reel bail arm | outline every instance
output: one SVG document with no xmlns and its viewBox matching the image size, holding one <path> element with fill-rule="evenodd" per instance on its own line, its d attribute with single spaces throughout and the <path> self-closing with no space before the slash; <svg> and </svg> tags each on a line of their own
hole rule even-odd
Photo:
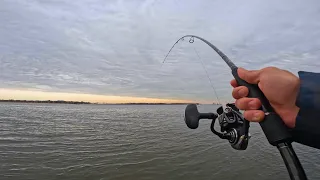
<svg viewBox="0 0 320 180">
<path fill-rule="evenodd" d="M 186 107 L 185 114 L 185 121 L 188 127 L 192 129 L 198 128 L 200 119 L 212 119 L 211 126 L 211 131 L 216 135 L 222 139 L 228 140 L 230 144 L 234 149 L 239 150 L 246 150 L 250 136 L 248 133 L 249 126 L 249 122 L 243 118 L 242 114 L 239 111 L 234 104 L 228 104 L 224 111 L 222 106 L 217 109 L 217 113 L 199 113 L 196 104 L 190 104 Z M 221 132 L 216 131 L 214 127 L 217 117 L 220 125 Z"/>
</svg>

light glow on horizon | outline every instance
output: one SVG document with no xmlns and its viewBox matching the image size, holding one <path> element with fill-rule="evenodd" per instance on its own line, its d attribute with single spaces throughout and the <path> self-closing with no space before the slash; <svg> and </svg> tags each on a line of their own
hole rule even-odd
<svg viewBox="0 0 320 180">
<path fill-rule="evenodd" d="M 114 96 L 102 95 L 92 94 L 76 93 L 54 92 L 47 92 L 35 90 L 8 89 L 0 89 L 0 99 L 29 100 L 53 100 L 78 101 L 82 101 L 94 103 L 195 103 L 194 101 L 190 100 L 173 99 L 151 98 L 140 97 L 120 96 Z"/>
</svg>

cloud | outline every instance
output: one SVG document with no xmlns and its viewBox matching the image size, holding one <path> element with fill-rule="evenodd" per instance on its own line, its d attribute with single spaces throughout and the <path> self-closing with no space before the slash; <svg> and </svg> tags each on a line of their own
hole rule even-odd
<svg viewBox="0 0 320 180">
<path fill-rule="evenodd" d="M 268 1 L 251 0 L 247 1 L 224 1 L 220 0 L 186 1 L 114 1 L 94 0 L 72 1 L 45 1 L 35 0 L 29 1 L 5 0 L 0 3 L 0 88 L 30 88 L 45 91 L 86 93 L 106 95 L 147 97 L 158 98 L 174 98 L 208 100 L 216 100 L 209 80 L 196 54 L 194 48 L 198 52 L 218 93 L 219 97 L 223 99 L 231 99 L 231 89 L 228 84 L 232 77 L 227 67 L 221 60 L 210 48 L 198 41 L 192 44 L 184 42 L 177 45 L 163 66 L 161 63 L 165 55 L 174 42 L 181 36 L 187 34 L 195 34 L 203 37 L 219 47 L 224 52 L 238 65 L 251 69 L 260 68 L 266 66 L 276 66 L 287 69 L 295 73 L 299 70 L 318 71 L 320 50 L 320 24 L 318 20 L 320 16 L 320 4 L 315 0 L 306 3 L 302 0 Z"/>
</svg>

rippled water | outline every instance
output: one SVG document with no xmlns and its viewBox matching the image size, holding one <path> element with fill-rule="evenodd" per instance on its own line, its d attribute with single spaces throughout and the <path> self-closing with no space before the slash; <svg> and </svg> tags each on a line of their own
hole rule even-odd
<svg viewBox="0 0 320 180">
<path fill-rule="evenodd" d="M 210 132 L 208 121 L 203 120 L 197 130 L 188 129 L 184 123 L 183 116 L 185 106 L 167 106 L 87 105 L 29 104 L 11 104 L 1 103 L 0 108 L 0 170 L 1 180 L 10 179 L 36 179 L 43 180 L 58 179 L 95 180 L 102 179 L 106 180 L 175 179 L 193 180 L 222 179 L 289 179 L 281 158 L 276 149 L 268 144 L 258 125 L 252 124 L 250 129 L 252 136 L 248 151 L 236 151 L 231 148 L 228 143 L 219 139 Z M 310 179 L 320 179 L 320 151 L 304 146 L 296 144 L 294 146 Z M 203 106 L 199 107 L 200 111 L 214 110 L 214 106 Z"/>
</svg>

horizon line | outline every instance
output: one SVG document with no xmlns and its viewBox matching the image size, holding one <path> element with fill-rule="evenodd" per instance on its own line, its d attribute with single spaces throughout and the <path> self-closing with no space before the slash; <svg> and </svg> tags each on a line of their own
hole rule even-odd
<svg viewBox="0 0 320 180">
<path fill-rule="evenodd" d="M 95 103 L 111 104 L 134 103 L 185 103 L 183 104 L 190 103 L 194 103 L 209 104 L 216 103 L 218 102 L 212 101 L 191 100 L 187 99 L 161 98 L 139 97 L 123 96 L 105 95 L 93 94 L 83 93 L 61 92 L 52 92 L 44 91 L 33 89 L 32 90 L 28 89 L 8 89 L 0 88 L 0 99 L 4 99 L 27 100 L 34 100 L 43 101 L 47 100 L 54 101 L 60 100 L 69 101 L 81 101 Z"/>
<path fill-rule="evenodd" d="M 123 105 L 132 104 L 151 104 L 149 105 L 156 104 L 161 104 L 168 105 L 173 104 L 171 105 L 180 104 L 202 104 L 204 105 L 209 104 L 207 105 L 213 104 L 217 104 L 215 103 L 209 103 L 191 102 L 134 102 L 116 103 L 95 103 L 83 101 L 74 101 L 56 100 L 29 100 L 5 99 L 0 99 L 0 102 L 12 102 L 33 103 L 47 103 L 66 104 L 96 104 L 107 105 L 111 105 L 120 104 L 118 105 L 125 104 Z"/>
</svg>

